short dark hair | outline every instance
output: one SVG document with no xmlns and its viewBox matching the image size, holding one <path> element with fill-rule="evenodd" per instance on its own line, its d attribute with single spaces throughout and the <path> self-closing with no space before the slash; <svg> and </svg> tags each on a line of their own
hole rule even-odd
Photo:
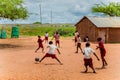
<svg viewBox="0 0 120 80">
<path fill-rule="evenodd" d="M 51 41 L 49 41 L 49 44 L 53 44 L 53 42 Z"/>
<path fill-rule="evenodd" d="M 100 37 L 96 39 L 98 40 L 96 41 L 101 41 L 103 39 Z"/>
<path fill-rule="evenodd" d="M 40 36 L 38 35 L 38 37 L 42 37 Z"/>
<path fill-rule="evenodd" d="M 86 47 L 89 47 L 90 45 L 91 44 L 87 42 L 86 45 Z"/>
</svg>

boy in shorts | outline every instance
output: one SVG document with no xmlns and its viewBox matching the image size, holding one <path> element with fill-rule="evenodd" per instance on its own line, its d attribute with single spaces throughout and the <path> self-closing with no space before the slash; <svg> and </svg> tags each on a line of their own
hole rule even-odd
<svg viewBox="0 0 120 80">
<path fill-rule="evenodd" d="M 98 49 L 99 48 L 101 56 L 102 62 L 102 68 L 105 68 L 106 65 L 107 67 L 107 63 L 104 57 L 105 57 L 106 53 L 106 51 L 103 44 L 102 39 L 103 38 L 97 38 L 98 44 L 99 44 L 96 49 Z"/>
<path fill-rule="evenodd" d="M 41 47 L 42 49 L 43 54 L 44 52 L 44 48 L 42 42 L 45 41 L 40 38 L 42 37 L 38 35 L 38 42 L 37 40 L 38 44 L 38 48 L 35 50 L 35 54 Z"/>
<path fill-rule="evenodd" d="M 54 54 L 55 48 L 57 50 L 59 54 L 61 54 L 58 48 L 56 48 L 58 47 L 54 45 L 52 41 L 50 41 L 48 46 L 49 48 L 49 50 L 45 55 L 39 62 L 40 62 L 47 57 L 51 57 L 52 59 L 56 59 L 62 66 L 62 64 L 58 58 L 57 59 L 55 52 Z"/>
<path fill-rule="evenodd" d="M 90 47 L 90 43 L 86 43 L 86 47 L 83 52 L 84 56 L 84 65 L 86 69 L 85 72 L 85 74 L 88 70 L 87 66 L 89 66 L 93 71 L 93 73 L 96 73 L 95 69 L 94 69 L 92 60 L 91 56 L 92 52 L 94 55 L 94 57 L 95 55 L 99 62 L 99 59 L 97 55 L 96 55 L 94 50 L 91 48 Z"/>
<path fill-rule="evenodd" d="M 77 35 L 76 41 L 77 40 L 76 52 L 74 53 L 78 53 L 78 49 L 79 47 L 82 53 L 81 43 L 81 40 L 80 35 Z"/>
</svg>

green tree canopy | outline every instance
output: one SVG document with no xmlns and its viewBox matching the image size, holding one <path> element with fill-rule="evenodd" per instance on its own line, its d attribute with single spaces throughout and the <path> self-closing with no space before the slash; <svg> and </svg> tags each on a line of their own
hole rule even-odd
<svg viewBox="0 0 120 80">
<path fill-rule="evenodd" d="M 120 3 L 116 3 L 112 2 L 107 5 L 102 3 L 103 4 L 97 4 L 93 7 L 92 8 L 92 12 L 97 13 L 104 13 L 105 15 L 114 16 L 120 16 Z"/>
<path fill-rule="evenodd" d="M 23 0 L 0 0 L 0 17 L 3 18 L 7 18 L 11 20 L 21 19 L 25 19 L 28 15 L 28 13 L 27 9 L 23 7 Z"/>
</svg>

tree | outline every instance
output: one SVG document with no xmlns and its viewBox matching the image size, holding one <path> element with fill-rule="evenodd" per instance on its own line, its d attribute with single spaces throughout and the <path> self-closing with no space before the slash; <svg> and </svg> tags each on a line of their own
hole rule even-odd
<svg viewBox="0 0 120 80">
<path fill-rule="evenodd" d="M 92 8 L 92 12 L 97 13 L 104 13 L 105 15 L 114 16 L 120 16 L 120 3 L 116 3 L 112 2 L 107 5 L 103 3 L 101 4 L 97 4 L 93 7 Z"/>
<path fill-rule="evenodd" d="M 0 17 L 2 18 L 6 18 L 11 20 L 22 19 L 26 19 L 28 17 L 28 13 L 27 9 L 23 7 L 23 0 L 0 0 Z"/>
</svg>

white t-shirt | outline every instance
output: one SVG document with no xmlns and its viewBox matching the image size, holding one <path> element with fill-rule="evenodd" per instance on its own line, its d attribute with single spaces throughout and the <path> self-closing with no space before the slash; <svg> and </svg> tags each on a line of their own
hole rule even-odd
<svg viewBox="0 0 120 80">
<path fill-rule="evenodd" d="M 49 34 L 47 33 L 46 32 L 45 37 L 48 37 Z"/>
<path fill-rule="evenodd" d="M 76 37 L 80 34 L 78 32 L 75 32 L 75 37 Z"/>
<path fill-rule="evenodd" d="M 54 52 L 56 48 L 57 50 L 57 46 L 56 46 L 52 44 L 53 45 L 49 45 L 50 48 L 48 52 L 50 54 L 56 54 Z"/>
<path fill-rule="evenodd" d="M 91 58 L 91 54 L 96 52 L 91 48 L 90 47 L 86 47 L 83 52 L 84 52 L 84 58 L 86 59 L 90 59 Z"/>
<path fill-rule="evenodd" d="M 81 43 L 81 38 L 79 37 L 77 37 L 77 43 Z"/>
</svg>

